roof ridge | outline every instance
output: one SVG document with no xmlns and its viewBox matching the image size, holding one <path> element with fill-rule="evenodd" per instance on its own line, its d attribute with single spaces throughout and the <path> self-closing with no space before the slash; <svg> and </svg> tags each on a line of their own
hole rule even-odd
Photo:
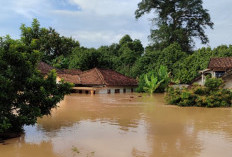
<svg viewBox="0 0 232 157">
<path fill-rule="evenodd" d="M 100 69 L 99 69 L 95 67 L 94 69 L 95 69 L 98 75 L 105 85 L 107 85 L 107 83 L 104 78 L 104 77 L 101 72 Z"/>
</svg>

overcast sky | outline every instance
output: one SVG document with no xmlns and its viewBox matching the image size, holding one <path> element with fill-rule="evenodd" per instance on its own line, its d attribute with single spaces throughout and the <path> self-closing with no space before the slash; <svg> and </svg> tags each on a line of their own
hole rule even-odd
<svg viewBox="0 0 232 157">
<path fill-rule="evenodd" d="M 79 41 L 82 46 L 90 47 L 94 47 L 96 48 L 102 45 L 108 45 L 118 41 L 123 35 L 128 34 L 134 39 L 140 39 L 145 47 L 149 42 L 147 37 L 150 33 L 150 28 L 151 24 L 149 20 L 151 16 L 146 16 L 138 20 L 135 19 L 134 13 L 137 7 L 137 4 L 142 0 L 0 0 L 0 36 L 4 36 L 8 34 L 14 38 L 20 38 L 20 32 L 19 28 L 22 23 L 26 24 L 28 27 L 31 23 L 33 18 L 37 18 L 39 20 L 42 27 L 48 27 L 50 26 L 54 28 L 62 35 L 67 36 L 71 36 Z M 232 44 L 232 0 L 204 0 L 204 7 L 209 10 L 213 22 L 215 23 L 214 30 L 206 30 L 210 40 L 209 46 L 214 47 L 223 44 Z M 202 47 L 199 43 L 199 41 L 196 41 L 197 48 Z"/>
</svg>

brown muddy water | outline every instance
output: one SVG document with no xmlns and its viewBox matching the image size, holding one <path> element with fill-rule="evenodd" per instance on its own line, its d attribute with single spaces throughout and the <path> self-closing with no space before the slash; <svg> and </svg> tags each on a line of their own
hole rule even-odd
<svg viewBox="0 0 232 157">
<path fill-rule="evenodd" d="M 97 95 L 92 96 L 83 94 L 83 95 L 74 94 L 66 97 L 59 105 L 59 108 L 53 110 L 52 116 L 42 118 L 38 120 L 38 124 L 34 126 L 25 126 L 25 134 L 18 138 L 5 141 L 0 147 L 0 157 L 216 157 L 220 156 L 227 157 L 232 157 L 232 108 L 219 108 L 215 109 L 203 108 L 183 108 L 167 105 L 166 106 L 162 95 L 155 95 L 151 96 L 147 95 L 133 94 Z"/>
</svg>

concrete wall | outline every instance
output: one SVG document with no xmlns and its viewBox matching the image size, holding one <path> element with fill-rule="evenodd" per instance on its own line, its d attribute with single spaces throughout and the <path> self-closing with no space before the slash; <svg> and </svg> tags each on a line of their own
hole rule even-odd
<svg viewBox="0 0 232 157">
<path fill-rule="evenodd" d="M 202 82 L 202 78 L 199 79 L 192 83 L 193 84 L 203 85 Z"/>
<path fill-rule="evenodd" d="M 134 87 L 104 87 L 106 88 L 98 89 L 96 92 L 96 94 L 108 94 L 108 90 L 110 90 L 110 93 L 113 94 L 115 93 L 115 90 L 119 89 L 119 93 L 124 93 L 124 89 L 126 89 L 126 93 L 131 93 L 131 89 L 133 88 L 134 93 L 136 88 Z"/>
<path fill-rule="evenodd" d="M 232 89 L 232 76 L 227 77 L 224 81 L 225 83 L 225 84 L 224 88 L 231 89 Z"/>
<path fill-rule="evenodd" d="M 190 86 L 187 84 L 179 84 L 177 85 L 173 85 L 169 86 L 172 87 L 176 89 L 177 88 L 183 89 L 184 88 L 188 88 Z"/>
</svg>

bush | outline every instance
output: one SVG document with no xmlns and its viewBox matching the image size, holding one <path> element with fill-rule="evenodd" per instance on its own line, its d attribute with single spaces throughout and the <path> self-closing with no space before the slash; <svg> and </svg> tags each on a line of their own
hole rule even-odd
<svg viewBox="0 0 232 157">
<path fill-rule="evenodd" d="M 167 90 L 166 99 L 169 105 L 170 104 L 181 106 L 188 106 L 209 107 L 231 107 L 232 105 L 232 92 L 229 90 L 220 88 L 224 82 L 220 79 L 212 78 L 214 79 L 207 79 L 207 83 L 205 87 L 197 85 L 195 85 L 189 89 L 183 88 L 185 89 L 178 89 L 170 88 Z"/>
<path fill-rule="evenodd" d="M 177 105 L 178 105 L 181 100 L 180 93 L 181 95 L 181 90 L 179 88 L 175 89 L 172 87 L 171 87 L 167 89 L 166 97 L 165 97 L 167 102 L 170 104 Z"/>
<path fill-rule="evenodd" d="M 219 79 L 217 78 L 207 78 L 205 83 L 205 87 L 209 88 L 211 90 L 217 89 L 223 85 L 223 81 L 220 77 Z"/>
</svg>

